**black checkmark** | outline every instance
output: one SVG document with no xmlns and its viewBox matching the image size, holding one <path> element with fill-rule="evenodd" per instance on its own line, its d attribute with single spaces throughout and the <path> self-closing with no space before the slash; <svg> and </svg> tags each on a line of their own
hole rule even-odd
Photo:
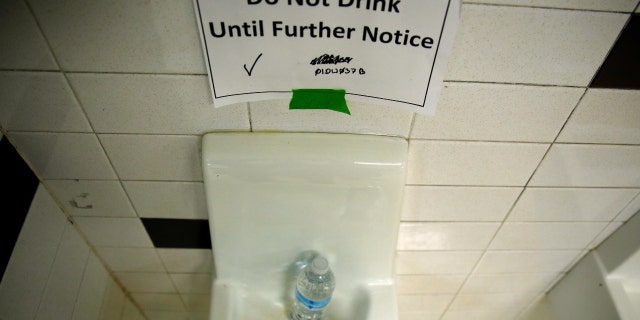
<svg viewBox="0 0 640 320">
<path fill-rule="evenodd" d="M 253 69 L 258 60 L 261 58 L 262 54 L 261 52 L 256 59 L 249 70 L 248 71 L 247 66 L 248 65 L 244 64 L 244 68 L 248 75 L 249 76 L 253 75 L 252 74 Z"/>
</svg>

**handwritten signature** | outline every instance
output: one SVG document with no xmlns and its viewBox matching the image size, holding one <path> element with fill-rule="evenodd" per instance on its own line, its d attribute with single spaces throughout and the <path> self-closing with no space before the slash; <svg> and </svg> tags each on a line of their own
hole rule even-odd
<svg viewBox="0 0 640 320">
<path fill-rule="evenodd" d="M 348 64 L 354 59 L 350 57 L 343 57 L 339 55 L 325 54 L 324 54 L 320 56 L 311 60 L 310 64 L 313 65 L 318 65 L 333 64 L 335 65 L 341 63 L 346 63 Z"/>
</svg>

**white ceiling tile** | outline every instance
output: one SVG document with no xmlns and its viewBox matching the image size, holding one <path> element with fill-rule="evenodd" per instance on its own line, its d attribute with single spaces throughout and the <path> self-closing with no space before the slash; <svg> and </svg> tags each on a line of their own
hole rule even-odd
<svg viewBox="0 0 640 320">
<path fill-rule="evenodd" d="M 73 216 L 87 216 L 106 217 L 110 216 L 129 217 L 137 217 L 132 206 L 119 181 L 95 180 L 47 180 L 46 183 L 50 188 L 52 192 L 62 204 L 67 213 Z"/>
<path fill-rule="evenodd" d="M 179 294 L 163 293 L 132 293 L 131 295 L 133 299 L 143 310 L 146 315 L 148 311 L 186 311 L 184 304 L 183 304 Z M 172 318 L 175 319 L 180 319 L 178 318 Z"/>
<path fill-rule="evenodd" d="M 201 318 L 195 313 L 184 311 L 154 311 L 148 310 L 150 311 L 145 311 L 145 315 L 148 320 L 209 320 L 207 317 Z"/>
<path fill-rule="evenodd" d="M 118 271 L 139 272 L 165 272 L 165 269 L 157 253 L 155 248 L 96 248 L 97 253 L 105 262 L 111 271 L 120 272 Z"/>
<path fill-rule="evenodd" d="M 153 245 L 140 219 L 136 218 L 113 218 L 91 217 L 74 217 L 75 223 L 85 236 L 90 244 L 95 247 L 143 247 L 152 248 Z"/>
<path fill-rule="evenodd" d="M 208 219 L 208 215 L 204 190 L 204 186 L 202 182 L 174 182 L 124 181 L 123 184 L 137 212 L 140 217 L 163 218 L 200 219 Z"/>
<path fill-rule="evenodd" d="M 112 277 L 108 277 L 108 282 L 107 289 L 104 295 L 103 302 L 99 319 L 116 319 L 120 316 L 125 303 L 126 299 L 125 295 L 120 286 Z"/>
<path fill-rule="evenodd" d="M 173 282 L 179 293 L 183 294 L 187 293 L 206 294 L 211 293 L 212 282 L 212 275 L 209 273 L 171 273 L 170 276 Z"/>
<path fill-rule="evenodd" d="M 8 131 L 42 131 L 65 132 L 92 132 L 91 127 L 75 98 L 65 78 L 61 73 L 41 72 L 0 72 L 0 99 L 3 105 L 0 109 L 0 120 Z"/>
<path fill-rule="evenodd" d="M 476 274 L 485 273 L 556 273 L 561 272 L 583 251 L 575 250 L 559 250 L 555 251 L 487 251 L 478 264 L 475 270 Z"/>
<path fill-rule="evenodd" d="M 517 292 L 499 293 L 462 294 L 458 294 L 448 309 L 452 311 L 459 310 L 481 310 L 485 309 L 492 310 L 506 310 L 515 309 L 514 311 L 520 310 L 527 306 L 537 295 L 537 294 L 515 291 Z"/>
<path fill-rule="evenodd" d="M 578 102 L 585 89 L 579 88 L 568 88 L 477 83 L 445 83 L 435 116 L 417 115 L 411 134 L 412 138 L 463 140 L 510 141 L 531 142 L 552 142 L 555 138 L 567 118 Z"/>
<path fill-rule="evenodd" d="M 75 306 L 71 320 L 88 319 L 99 319 L 99 315 L 103 302 L 105 293 L 107 289 L 108 281 L 112 278 L 103 264 L 91 250 L 83 274 L 83 279 L 77 293 L 77 298 L 75 302 Z"/>
<path fill-rule="evenodd" d="M 428 311 L 431 313 L 438 313 L 442 314 L 454 297 L 454 294 L 440 294 L 438 295 L 398 295 L 398 309 L 404 312 L 419 311 Z"/>
<path fill-rule="evenodd" d="M 90 3 L 80 0 L 66 1 L 63 6 L 44 0 L 28 0 L 37 19 L 63 70 L 74 71 L 131 72 L 158 73 L 206 73 L 203 55 L 197 30 L 193 3 L 189 1 L 134 2 L 123 0 L 115 0 Z"/>
<path fill-rule="evenodd" d="M 474 274 L 469 277 L 460 291 L 460 294 L 500 293 L 518 292 L 535 294 L 543 291 L 558 277 L 559 273 L 531 273 L 529 274 Z"/>
<path fill-rule="evenodd" d="M 516 143 L 465 142 L 430 141 L 411 140 L 409 147 L 409 164 L 407 184 L 450 185 L 478 185 L 501 186 L 524 186 L 537 166 L 548 147 L 548 144 Z"/>
<path fill-rule="evenodd" d="M 398 251 L 396 257 L 396 273 L 400 275 L 407 274 L 411 275 L 424 274 L 465 274 L 470 272 L 482 254 L 482 251 L 444 251 L 440 252 L 424 251 Z"/>
<path fill-rule="evenodd" d="M 456 250 L 485 250 L 501 223 L 493 222 L 472 223 L 456 222 L 452 223 L 442 222 L 420 222 L 418 223 L 400 223 L 397 248 L 399 250 L 445 250 L 449 251 Z"/>
<path fill-rule="evenodd" d="M 554 144 L 529 183 L 533 186 L 580 186 L 603 187 L 640 187 L 640 146 L 589 145 Z"/>
<path fill-rule="evenodd" d="M 329 110 L 288 110 L 289 100 L 270 100 L 250 103 L 252 129 L 256 131 L 273 131 L 318 132 L 374 134 L 383 135 L 408 137 L 413 116 L 411 112 L 392 107 L 364 104 L 347 100 L 351 115 Z"/>
<path fill-rule="evenodd" d="M 420 294 L 456 294 L 464 281 L 467 275 L 398 275 L 395 277 L 396 285 L 396 290 L 399 295 Z"/>
<path fill-rule="evenodd" d="M 491 243 L 490 250 L 550 250 L 573 249 L 583 249 L 609 224 L 605 222 L 541 222 L 527 223 L 514 222 L 504 224 Z"/>
<path fill-rule="evenodd" d="M 166 268 L 169 272 L 176 273 L 213 273 L 213 257 L 212 250 L 208 249 L 166 249 L 157 249 L 157 251 L 163 261 Z"/>
<path fill-rule="evenodd" d="M 628 16 L 624 14 L 583 11 L 542 9 L 525 7 L 507 7 L 467 4 L 462 7 L 461 21 L 445 78 L 451 80 L 579 86 L 586 86 L 594 75 L 625 24 Z"/>
<path fill-rule="evenodd" d="M 513 209 L 507 220 L 512 221 L 610 221 L 639 193 L 640 189 L 579 188 L 540 188 L 530 187 L 525 190 Z"/>
<path fill-rule="evenodd" d="M 58 68 L 54 58 L 49 49 L 47 44 L 29 10 L 23 1 L 4 1 L 0 10 L 0 45 L 5 49 L 0 51 L 0 68 L 5 69 L 24 69 L 47 70 L 57 70 Z"/>
<path fill-rule="evenodd" d="M 246 131 L 250 130 L 247 105 L 243 103 L 219 108 L 214 108 L 207 78 L 206 76 L 191 75 L 144 75 L 122 74 L 82 74 L 69 74 L 69 80 L 97 133 L 139 133 L 162 134 L 202 134 L 207 132 L 225 130 Z"/>
<path fill-rule="evenodd" d="M 94 134 L 69 133 L 12 133 L 12 137 L 16 143 L 17 148 L 33 166 L 36 172 L 40 174 L 44 179 L 104 179 L 108 180 L 117 178 L 98 140 Z"/>
<path fill-rule="evenodd" d="M 146 319 L 136 305 L 134 305 L 132 301 L 129 299 L 127 299 L 124 304 L 124 307 L 123 307 L 121 320 L 146 320 Z"/>
<path fill-rule="evenodd" d="M 134 293 L 175 293 L 176 291 L 168 274 L 164 273 L 129 272 L 119 272 L 114 275 L 120 280 L 126 291 Z"/>
<path fill-rule="evenodd" d="M 124 180 L 166 180 L 189 181 L 202 181 L 202 174 L 200 152 L 201 138 L 197 136 L 144 135 L 119 135 L 101 134 L 99 137 L 120 178 Z"/>
<path fill-rule="evenodd" d="M 627 206 L 620 212 L 618 216 L 616 216 L 614 220 L 617 221 L 624 222 L 628 220 L 640 211 L 640 194 L 639 194 L 630 202 L 629 202 Z"/>
<path fill-rule="evenodd" d="M 589 89 L 563 129 L 557 141 L 561 142 L 606 143 L 627 144 L 640 144 L 640 90 Z"/>
<path fill-rule="evenodd" d="M 605 1 L 599 0 L 462 0 L 466 3 L 479 3 L 490 4 L 511 5 L 531 7 L 563 8 L 570 9 L 578 9 L 591 10 L 625 12 L 631 12 L 637 3 L 637 0 L 609 0 Z"/>
<path fill-rule="evenodd" d="M 485 221 L 502 221 L 523 189 L 519 187 L 448 187 L 426 186 L 407 186 L 405 189 L 402 219 L 406 221 L 470 221 L 474 222 Z"/>
</svg>

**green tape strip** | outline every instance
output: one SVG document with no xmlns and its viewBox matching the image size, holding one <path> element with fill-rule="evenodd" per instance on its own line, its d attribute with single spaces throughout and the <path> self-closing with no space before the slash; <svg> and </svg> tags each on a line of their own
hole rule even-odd
<svg viewBox="0 0 640 320">
<path fill-rule="evenodd" d="M 346 91 L 342 89 L 293 89 L 293 95 L 289 105 L 289 109 L 327 109 L 348 114 L 351 115 L 347 105 L 345 97 Z"/>
</svg>

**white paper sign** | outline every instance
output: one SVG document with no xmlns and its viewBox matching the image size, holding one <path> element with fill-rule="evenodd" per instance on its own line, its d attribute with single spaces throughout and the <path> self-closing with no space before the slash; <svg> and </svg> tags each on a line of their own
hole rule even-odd
<svg viewBox="0 0 640 320">
<path fill-rule="evenodd" d="M 347 99 L 379 104 L 407 107 L 416 112 L 430 114 L 434 112 L 459 19 L 460 0 L 194 0 L 215 105 L 221 106 L 240 102 L 292 97 L 292 89 L 345 89 Z"/>
</svg>

